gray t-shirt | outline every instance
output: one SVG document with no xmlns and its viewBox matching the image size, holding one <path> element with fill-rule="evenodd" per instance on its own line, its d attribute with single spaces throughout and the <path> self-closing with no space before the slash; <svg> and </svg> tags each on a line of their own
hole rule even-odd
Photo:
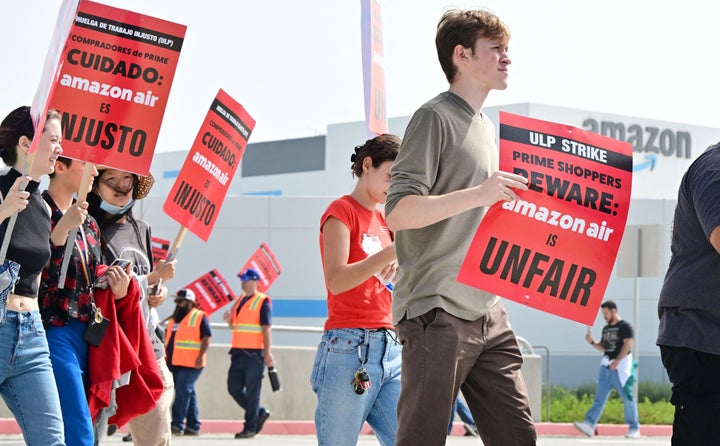
<svg viewBox="0 0 720 446">
<path fill-rule="evenodd" d="M 164 345 L 157 335 L 150 321 L 150 308 L 147 302 L 148 293 L 146 277 L 152 270 L 151 234 L 149 225 L 141 220 L 136 220 L 139 237 L 131 223 L 112 224 L 106 225 L 103 229 L 103 236 L 109 243 L 104 254 L 109 265 L 116 257 L 133 261 L 133 272 L 143 280 L 139 280 L 142 291 L 141 307 L 156 358 L 159 359 L 165 356 Z"/>
<path fill-rule="evenodd" d="M 494 126 L 486 115 L 477 116 L 468 103 L 454 93 L 444 92 L 428 102 L 415 112 L 406 130 L 398 156 L 393 166 L 385 213 L 389 216 L 400 199 L 409 195 L 440 195 L 479 185 L 498 169 L 499 158 L 496 146 Z M 393 293 L 393 321 L 396 325 L 403 317 L 414 318 L 438 307 L 462 320 L 475 320 L 483 316 L 498 300 L 497 296 L 457 282 L 456 278 L 472 239 L 485 212 L 486 208 L 476 208 L 423 228 L 403 230 L 396 232 L 396 247 L 400 274 Z"/>
<path fill-rule="evenodd" d="M 664 281 L 658 304 L 660 321 L 657 341 L 658 345 L 689 348 L 720 356 L 720 255 L 709 241 L 710 234 L 720 225 L 720 143 L 710 147 L 694 161 L 682 179 L 674 216 L 671 246 L 672 256 Z"/>
</svg>

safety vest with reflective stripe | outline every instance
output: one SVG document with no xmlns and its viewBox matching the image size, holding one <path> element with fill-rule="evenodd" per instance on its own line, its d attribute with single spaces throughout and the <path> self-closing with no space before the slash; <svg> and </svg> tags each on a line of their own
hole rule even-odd
<svg viewBox="0 0 720 446">
<path fill-rule="evenodd" d="M 245 303 L 238 312 L 238 307 L 242 301 L 242 298 L 237 301 L 233 307 L 232 312 L 232 326 L 233 328 L 231 346 L 232 348 L 251 349 L 264 349 L 264 339 L 260 322 L 261 310 L 263 304 L 268 297 L 262 293 L 258 292 L 250 298 Z"/>
<path fill-rule="evenodd" d="M 205 313 L 201 310 L 194 308 L 185 316 L 179 324 L 174 336 L 172 360 L 172 365 L 177 366 L 181 366 L 194 368 L 202 343 L 200 326 Z M 169 342 L 175 321 L 172 318 L 167 325 L 166 347 Z M 202 355 L 202 367 L 206 366 L 206 354 Z"/>
</svg>

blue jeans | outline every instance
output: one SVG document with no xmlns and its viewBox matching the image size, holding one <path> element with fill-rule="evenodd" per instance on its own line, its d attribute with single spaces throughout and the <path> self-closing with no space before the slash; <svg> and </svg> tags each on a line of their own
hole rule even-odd
<svg viewBox="0 0 720 446">
<path fill-rule="evenodd" d="M 199 369 L 180 366 L 171 366 L 170 369 L 173 375 L 173 379 L 175 388 L 175 398 L 171 409 L 172 417 L 171 426 L 179 430 L 187 429 L 192 431 L 199 432 L 201 423 L 199 417 L 195 384 L 203 369 Z"/>
<path fill-rule="evenodd" d="M 40 316 L 39 311 L 23 312 L 8 310 L 6 320 L 0 326 L 0 393 L 8 407 L 12 412 L 22 431 L 26 444 L 30 446 L 49 446 L 64 445 L 64 434 L 60 403 L 50 360 L 48 345 Z"/>
<path fill-rule="evenodd" d="M 450 417 L 450 422 L 448 426 L 448 434 L 452 433 L 451 432 L 455 413 L 457 413 L 462 422 L 475 426 L 475 422 L 474 421 L 471 413 L 467 405 L 458 397 L 456 397 L 453 407 L 453 410 Z"/>
<path fill-rule="evenodd" d="M 314 391 L 317 395 L 318 403 L 315 415 L 315 422 L 319 446 L 340 446 L 357 444 L 360 431 L 365 421 L 371 426 L 382 446 L 394 446 L 397 427 L 397 405 L 401 387 L 401 347 L 392 331 L 367 331 L 363 329 L 331 329 L 324 334 L 318 347 L 310 380 Z M 360 365 L 359 352 L 363 361 L 367 360 L 365 366 L 372 386 L 362 394 L 357 394 L 351 383 Z"/>
<path fill-rule="evenodd" d="M 619 379 L 618 372 L 605 366 L 600 366 L 593 405 L 591 407 L 586 414 L 585 421 L 591 426 L 595 427 L 601 415 L 611 391 L 614 388 L 621 397 L 624 405 L 624 417 L 625 421 L 629 426 L 630 430 L 634 430 L 639 429 L 639 422 L 637 408 L 632 398 L 628 398 Z"/>
<path fill-rule="evenodd" d="M 94 442 L 93 426 L 85 390 L 87 382 L 88 364 L 88 345 L 83 339 L 83 334 L 89 325 L 72 318 L 65 327 L 49 326 L 46 333 L 55 380 L 57 387 L 62 411 L 66 445 L 71 446 L 92 446 Z"/>
<path fill-rule="evenodd" d="M 239 405 L 245 410 L 245 418 L 244 431 L 253 432 L 257 431 L 259 415 L 266 410 L 260 407 L 260 398 L 264 368 L 264 357 L 261 350 L 256 351 L 248 350 L 242 350 L 231 355 L 231 364 L 228 372 L 227 385 L 228 392 L 236 402 Z"/>
</svg>

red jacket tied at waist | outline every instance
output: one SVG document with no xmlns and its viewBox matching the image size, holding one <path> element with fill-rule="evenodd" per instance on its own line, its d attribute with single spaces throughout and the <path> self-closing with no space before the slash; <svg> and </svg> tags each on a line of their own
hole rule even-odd
<svg viewBox="0 0 720 446">
<path fill-rule="evenodd" d="M 109 406 L 113 382 L 127 372 L 131 372 L 129 384 L 116 389 L 117 412 L 109 419 L 109 423 L 122 427 L 135 417 L 145 413 L 154 408 L 163 391 L 163 383 L 140 306 L 141 291 L 137 282 L 134 278 L 130 283 L 127 296 L 116 301 L 109 287 L 104 290 L 94 289 L 95 302 L 110 323 L 99 347 L 90 345 L 88 358 L 89 366 L 89 388 L 87 394 L 91 416 L 95 420 L 101 409 Z M 97 275 L 101 274 L 108 268 L 104 264 L 98 268 Z"/>
</svg>

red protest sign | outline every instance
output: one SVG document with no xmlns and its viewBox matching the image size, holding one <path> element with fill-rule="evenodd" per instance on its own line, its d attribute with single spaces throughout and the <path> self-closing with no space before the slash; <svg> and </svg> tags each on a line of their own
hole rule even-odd
<svg viewBox="0 0 720 446">
<path fill-rule="evenodd" d="M 184 38 L 186 26 L 85 0 L 81 0 L 61 58 L 57 83 L 49 107 L 62 111 L 63 142 L 64 156 L 107 166 L 145 176 L 148 174 Z"/>
<path fill-rule="evenodd" d="M 168 240 L 156 237 L 152 237 L 151 242 L 151 247 L 153 259 L 153 263 L 156 268 L 159 260 L 166 260 L 169 252 L 170 245 L 170 241 Z"/>
<path fill-rule="evenodd" d="M 500 112 L 500 170 L 521 174 L 529 179 L 529 190 L 518 192 L 519 199 L 511 202 L 499 202 L 489 209 L 475 235 L 459 273 L 458 281 L 546 312 L 589 325 L 593 323 L 605 292 L 622 238 L 628 213 L 632 180 L 632 145 L 572 127 Z"/>
<path fill-rule="evenodd" d="M 381 8 L 379 0 L 361 0 L 361 18 L 362 52 L 365 108 L 367 134 L 373 136 L 388 133 L 388 123 L 386 109 L 386 87 L 384 65 L 383 34 L 382 29 Z"/>
<path fill-rule="evenodd" d="M 237 275 L 242 274 L 248 268 L 252 268 L 260 273 L 261 279 L 258 283 L 258 291 L 264 293 L 272 284 L 282 272 L 282 268 L 277 259 L 270 249 L 267 243 L 263 242 L 259 248 L 255 251 Z"/>
<path fill-rule="evenodd" d="M 231 288 L 217 270 L 214 269 L 184 287 L 191 290 L 195 293 L 197 306 L 209 315 L 216 311 L 235 299 L 235 296 Z"/>
<path fill-rule="evenodd" d="M 163 206 L 164 212 L 203 240 L 207 241 L 217 218 L 221 207 L 255 124 L 254 120 L 243 107 L 221 89 L 214 100 L 172 188 Z"/>
</svg>

